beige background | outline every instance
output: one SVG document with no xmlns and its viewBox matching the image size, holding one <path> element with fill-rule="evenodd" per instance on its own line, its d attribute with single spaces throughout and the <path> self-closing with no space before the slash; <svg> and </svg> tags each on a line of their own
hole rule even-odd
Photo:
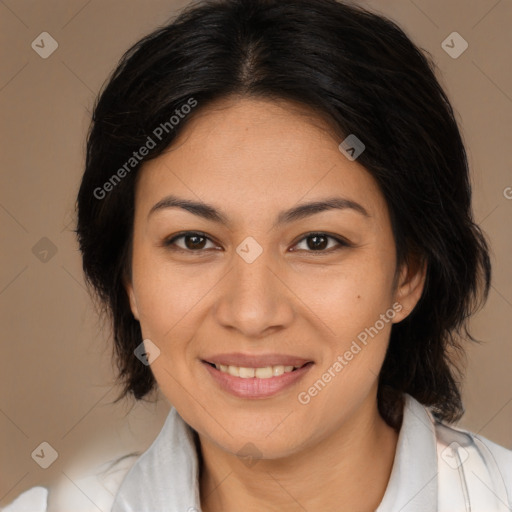
<svg viewBox="0 0 512 512">
<path fill-rule="evenodd" d="M 94 97 L 124 51 L 144 35 L 159 26 L 188 2 L 125 0 L 0 0 L 1 74 L 0 78 L 1 144 L 0 220 L 1 224 L 0 307 L 2 338 L 0 420 L 2 462 L 0 469 L 0 506 L 33 485 L 65 481 L 74 492 L 81 492 L 74 484 L 79 467 L 101 462 L 134 449 L 144 450 L 160 429 L 169 408 L 164 399 L 155 404 L 110 404 L 119 391 L 113 385 L 109 335 L 101 326 L 83 284 L 81 264 L 73 232 L 73 209 L 83 164 L 84 141 Z M 359 2 L 394 19 L 419 46 L 431 52 L 439 68 L 441 79 L 457 112 L 473 173 L 475 217 L 491 240 L 494 271 L 493 285 L 487 305 L 472 321 L 473 333 L 486 343 L 471 346 L 464 390 L 466 413 L 459 425 L 512 449 L 512 345 L 508 321 L 512 315 L 511 223 L 512 219 L 512 194 L 511 149 L 512 104 L 511 33 L 512 3 L 508 0 L 388 0 Z M 30 455 L 44 441 L 50 443 L 60 455 L 50 469 L 41 469 Z M 460 33 L 470 46 L 457 60 L 449 56 L 440 45 L 454 31 Z M 58 42 L 58 48 L 48 59 L 42 59 L 30 45 L 45 30 Z M 34 254 L 33 248 L 45 236 L 58 251 L 44 263 Z"/>
</svg>

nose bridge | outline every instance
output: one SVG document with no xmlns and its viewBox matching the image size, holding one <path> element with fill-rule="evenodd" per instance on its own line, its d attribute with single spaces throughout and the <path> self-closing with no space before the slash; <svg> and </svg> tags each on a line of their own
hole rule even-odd
<svg viewBox="0 0 512 512">
<path fill-rule="evenodd" d="M 264 251 L 262 246 L 251 237 L 247 237 L 237 248 L 233 258 L 233 268 L 226 278 L 221 296 L 216 309 L 217 320 L 226 327 L 230 326 L 235 328 L 247 336 L 255 337 L 272 327 L 284 327 L 292 318 L 292 309 L 287 297 L 283 283 L 276 277 L 276 273 L 270 252 Z"/>
</svg>

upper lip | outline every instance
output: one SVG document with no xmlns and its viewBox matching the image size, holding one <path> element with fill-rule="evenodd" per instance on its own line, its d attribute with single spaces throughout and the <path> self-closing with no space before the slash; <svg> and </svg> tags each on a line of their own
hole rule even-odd
<svg viewBox="0 0 512 512">
<path fill-rule="evenodd" d="M 313 361 L 292 355 L 278 354 L 267 354 L 255 355 L 239 353 L 227 353 L 225 354 L 217 354 L 202 359 L 207 362 L 220 365 L 245 367 L 252 368 L 259 368 L 278 365 L 300 367 L 307 363 Z"/>
</svg>

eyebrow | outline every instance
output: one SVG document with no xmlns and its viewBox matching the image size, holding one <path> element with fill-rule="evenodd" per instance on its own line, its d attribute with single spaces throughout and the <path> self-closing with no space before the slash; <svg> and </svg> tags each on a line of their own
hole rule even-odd
<svg viewBox="0 0 512 512">
<path fill-rule="evenodd" d="M 305 218 L 321 212 L 334 209 L 343 210 L 352 210 L 368 218 L 372 217 L 365 208 L 360 204 L 350 199 L 339 197 L 331 197 L 322 200 L 301 204 L 288 210 L 279 213 L 277 219 L 272 227 L 273 228 Z M 206 203 L 177 197 L 173 195 L 169 195 L 157 202 L 151 209 L 148 214 L 148 218 L 155 212 L 170 208 L 180 208 L 205 219 L 228 226 L 231 224 L 227 216 L 215 207 Z"/>
</svg>

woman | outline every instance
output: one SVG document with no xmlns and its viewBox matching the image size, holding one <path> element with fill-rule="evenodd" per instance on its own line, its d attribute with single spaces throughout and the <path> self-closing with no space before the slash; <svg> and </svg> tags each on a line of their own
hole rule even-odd
<svg viewBox="0 0 512 512">
<path fill-rule="evenodd" d="M 488 292 L 490 269 L 486 241 L 472 219 L 467 159 L 451 107 L 426 58 L 392 22 L 359 9 L 329 0 L 297 1 L 219 1 L 190 7 L 177 20 L 146 37 L 127 52 L 98 101 L 88 144 L 86 168 L 78 199 L 78 232 L 86 276 L 111 310 L 123 392 L 141 399 L 157 385 L 173 407 L 158 440 L 136 463 L 118 491 L 112 510 L 201 510 L 205 512 L 244 510 L 436 510 L 436 500 L 450 512 L 471 504 L 471 510 L 506 510 L 511 503 L 512 453 L 482 438 L 449 427 L 463 412 L 453 356 L 468 316 Z M 491 473 L 480 471 L 479 458 Z"/>
<path fill-rule="evenodd" d="M 220 0 L 192 5 L 170 24 L 145 37 L 126 53 L 97 101 L 88 140 L 86 167 L 78 197 L 78 235 L 86 278 L 111 317 L 123 396 L 141 399 L 158 387 L 173 407 L 154 445 L 118 472 L 112 511 L 174 511 L 231 512 L 236 510 L 463 511 L 500 511 L 512 508 L 512 452 L 483 437 L 450 425 L 463 415 L 458 364 L 464 335 L 473 340 L 466 323 L 487 297 L 491 273 L 487 242 L 472 217 L 468 163 L 451 105 L 434 74 L 434 66 L 392 21 L 334 0 Z"/>
</svg>

